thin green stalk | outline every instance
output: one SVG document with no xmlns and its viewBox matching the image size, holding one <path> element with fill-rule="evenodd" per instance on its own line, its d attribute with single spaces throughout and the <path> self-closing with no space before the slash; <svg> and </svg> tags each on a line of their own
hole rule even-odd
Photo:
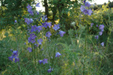
<svg viewBox="0 0 113 75">
<path fill-rule="evenodd" d="M 19 63 L 18 61 L 18 68 L 21 74 L 21 72 L 20 61 Z"/>
<path fill-rule="evenodd" d="M 34 57 L 35 61 L 34 59 L 35 63 L 35 67 L 36 65 L 36 51 L 34 47 Z"/>
<path fill-rule="evenodd" d="M 110 30 L 109 28 L 110 32 L 109 31 L 108 36 L 107 40 L 106 49 L 105 48 L 106 52 L 108 48 L 109 39 L 111 35 L 111 28 Z M 110 19 L 111 9 L 108 16 L 108 25 L 107 23 L 108 27 L 110 23 Z"/>
<path fill-rule="evenodd" d="M 33 63 L 35 66 L 35 51 L 34 46 L 35 45 L 31 44 L 32 48 L 32 53 Z"/>
<path fill-rule="evenodd" d="M 85 37 L 85 47 L 83 53 L 83 59 L 84 57 L 83 62 L 83 75 L 85 75 L 85 59 L 87 46 L 87 34 Z"/>
</svg>

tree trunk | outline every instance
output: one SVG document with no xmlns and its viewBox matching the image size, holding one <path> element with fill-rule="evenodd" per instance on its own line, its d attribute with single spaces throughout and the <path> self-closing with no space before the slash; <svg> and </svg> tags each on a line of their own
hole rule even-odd
<svg viewBox="0 0 113 75">
<path fill-rule="evenodd" d="M 46 14 L 48 18 L 49 13 L 48 15 L 48 5 L 47 0 L 44 0 L 45 12 L 45 16 Z"/>
</svg>

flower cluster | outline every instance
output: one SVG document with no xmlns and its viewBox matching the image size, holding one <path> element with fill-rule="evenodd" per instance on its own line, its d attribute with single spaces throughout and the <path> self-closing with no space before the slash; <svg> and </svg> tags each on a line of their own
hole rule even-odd
<svg viewBox="0 0 113 75">
<path fill-rule="evenodd" d="M 92 10 L 90 9 L 89 9 L 91 5 L 88 1 L 87 3 L 86 0 L 83 1 L 84 5 L 81 5 L 80 9 L 81 11 L 82 12 L 86 15 L 91 15 L 92 14 Z M 96 25 L 96 27 L 99 27 L 100 32 L 99 30 L 99 35 L 95 35 L 95 39 L 98 39 L 100 34 L 100 37 L 103 33 L 104 29 L 104 25 L 98 25 L 100 26 Z M 94 23 L 91 23 L 91 27 L 93 27 Z M 61 31 L 59 32 L 62 37 L 61 32 L 63 35 L 63 32 Z M 104 42 L 102 42 L 101 45 L 104 46 Z"/>
<path fill-rule="evenodd" d="M 104 25 L 100 25 L 99 28 L 100 32 L 99 33 L 100 37 L 103 33 L 104 29 Z"/>
<path fill-rule="evenodd" d="M 57 25 L 55 24 L 53 28 L 56 32 L 59 28 L 60 29 L 60 27 L 58 23 Z M 59 32 L 59 33 L 62 38 L 63 36 L 66 32 L 65 32 L 61 30 Z"/>
<path fill-rule="evenodd" d="M 96 34 L 95 39 L 98 39 L 100 34 L 100 37 L 103 33 L 104 29 L 104 25 L 98 25 L 100 26 L 96 25 L 96 27 L 99 27 L 100 32 L 99 30 L 99 35 L 97 35 Z M 102 42 L 101 45 L 104 46 L 104 42 Z"/>
<path fill-rule="evenodd" d="M 42 22 L 37 25 L 39 26 L 36 25 L 33 25 L 33 22 L 37 20 L 37 18 L 24 18 L 26 25 L 27 23 L 28 31 L 29 34 L 27 35 L 29 36 L 27 40 L 28 40 L 28 45 L 29 45 L 31 46 L 26 49 L 30 52 L 34 52 L 37 51 L 34 49 L 39 49 L 43 51 L 42 45 L 43 41 L 43 39 L 42 38 L 38 38 L 37 35 L 40 34 L 43 29 L 46 29 L 44 30 L 48 32 L 44 33 L 42 32 L 47 38 L 48 39 L 50 40 L 51 35 L 52 35 L 50 31 L 49 31 L 52 26 L 52 23 L 51 22 L 47 22 L 47 16 L 44 16 L 38 15 L 40 21 L 41 19 L 42 21 Z M 59 30 L 60 28 L 60 24 L 55 24 L 52 29 L 56 32 L 59 32 L 59 34 L 62 38 L 66 32 L 65 32 L 61 30 Z M 12 57 L 11 55 L 9 58 L 9 60 L 17 62 L 19 61 L 18 55 L 18 51 L 13 51 Z M 35 14 L 39 14 L 38 10 L 36 13 L 33 13 L 32 7 L 31 7 L 28 3 L 27 10 L 31 16 L 35 15 Z M 41 63 L 45 64 L 48 63 L 48 59 L 45 58 L 42 60 L 37 61 L 40 63 L 38 64 L 43 64 Z M 55 56 L 56 58 L 61 56 L 62 55 L 58 52 L 56 52 Z M 47 71 L 50 72 L 54 71 L 52 70 L 54 69 L 50 67 Z M 37 2 L 36 7 L 40 7 L 39 4 L 41 3 L 38 3 Z M 36 59 L 38 58 L 34 58 L 35 56 L 36 57 L 35 53 L 32 54 L 35 54 L 32 56 L 34 57 L 32 58 Z M 15 23 L 17 23 L 17 20 L 15 20 Z M 38 25 L 40 24 L 42 24 L 42 25 Z M 23 44 L 26 45 L 26 44 L 27 43 Z M 36 61 L 36 60 L 33 60 L 35 61 Z"/>
<path fill-rule="evenodd" d="M 48 63 L 48 59 L 43 58 L 45 59 L 37 61 L 40 63 L 38 64 L 43 64 L 41 63 L 45 64 Z M 61 56 L 61 55 L 58 51 L 55 55 L 55 57 L 57 57 Z M 54 69 L 50 67 L 48 70 L 48 73 L 52 72 L 53 70 Z"/>
<path fill-rule="evenodd" d="M 96 25 L 96 27 L 98 27 L 100 31 L 99 30 L 99 35 L 97 35 L 96 34 L 95 39 L 98 39 L 100 34 L 100 37 L 103 33 L 104 29 L 104 25 L 98 25 L 100 26 Z M 91 27 L 93 27 L 94 23 L 91 23 Z"/>
<path fill-rule="evenodd" d="M 84 1 L 84 5 L 81 5 L 80 10 L 81 10 L 81 12 L 83 12 L 85 15 L 91 15 L 92 14 L 92 10 L 91 9 L 89 9 L 90 6 L 92 5 L 89 2 L 86 2 Z M 88 8 L 88 9 L 87 9 Z"/>
<path fill-rule="evenodd" d="M 26 23 L 28 24 L 26 25 L 31 25 L 29 24 L 33 23 L 33 19 L 31 18 L 24 18 Z"/>
<path fill-rule="evenodd" d="M 29 46 L 27 50 L 30 52 L 32 52 L 32 48 L 30 47 Z"/>
<path fill-rule="evenodd" d="M 42 20 L 45 21 L 47 21 L 47 15 L 43 16 L 42 15 Z"/>
<path fill-rule="evenodd" d="M 32 12 L 32 8 L 28 3 L 27 10 L 30 14 L 30 15 L 34 15 L 33 10 Z"/>
<path fill-rule="evenodd" d="M 47 29 L 47 33 L 46 31 L 45 36 L 50 40 L 51 35 L 52 35 L 50 31 L 48 31 L 50 27 L 51 28 L 52 27 L 52 23 L 51 22 L 47 22 L 47 16 L 42 16 L 40 17 L 42 20 L 41 24 L 43 24 L 39 26 L 35 25 L 32 25 L 30 24 L 34 22 L 35 21 L 31 18 L 25 18 L 25 22 L 26 22 L 28 26 L 29 24 L 29 29 L 30 33 L 28 39 L 28 41 L 31 45 L 32 43 L 32 46 L 27 48 L 27 49 L 29 52 L 33 52 L 34 49 L 38 47 L 40 47 L 38 48 L 42 50 L 40 46 L 42 45 L 43 40 L 41 37 L 40 39 L 35 35 L 39 35 L 36 33 L 40 33 L 43 29 Z M 64 31 L 58 29 L 60 29 L 60 24 L 56 24 L 53 26 L 53 30 L 55 30 L 55 32 L 59 31 L 59 34 L 62 38 L 65 33 Z M 42 60 L 37 61 L 40 63 L 38 64 L 43 64 L 41 63 L 45 64 L 48 63 L 48 59 L 45 58 Z M 32 15 L 33 15 L 32 11 L 32 7 L 29 5 L 26 7 L 28 8 L 28 12 Z M 61 56 L 61 55 L 58 51 L 55 55 L 55 57 L 57 57 Z M 50 72 L 54 69 L 50 67 L 48 70 L 48 72 Z M 39 3 L 38 4 L 37 2 L 36 7 L 39 7 Z M 37 12 L 38 14 L 40 13 L 38 12 Z M 30 26 L 31 25 L 31 28 Z"/>
<path fill-rule="evenodd" d="M 46 28 L 49 27 L 50 29 L 52 25 L 51 22 L 46 22 L 42 23 L 42 26 Z"/>
<path fill-rule="evenodd" d="M 16 62 L 14 63 L 19 62 L 18 53 L 18 51 L 12 51 L 13 54 L 9 57 L 9 60 L 14 61 Z"/>
<path fill-rule="evenodd" d="M 41 60 L 38 61 L 40 65 L 41 64 L 43 63 L 44 64 L 49 62 L 46 60 L 49 60 L 44 58 L 45 59 Z"/>
<path fill-rule="evenodd" d="M 32 34 L 31 32 L 30 37 L 28 37 L 28 42 L 31 43 L 29 42 L 34 43 L 37 42 L 35 40 L 36 36 L 33 32 Z"/>
<path fill-rule="evenodd" d="M 42 30 L 42 26 L 38 26 L 34 25 L 35 26 L 31 26 L 31 32 L 40 32 Z"/>
</svg>

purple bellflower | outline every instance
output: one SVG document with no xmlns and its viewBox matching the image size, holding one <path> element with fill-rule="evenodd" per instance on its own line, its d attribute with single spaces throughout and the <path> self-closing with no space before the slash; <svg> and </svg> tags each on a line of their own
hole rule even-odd
<svg viewBox="0 0 113 75">
<path fill-rule="evenodd" d="M 81 11 L 82 12 L 86 15 L 91 15 L 92 14 L 92 10 L 90 9 L 86 9 L 85 6 L 81 5 L 80 9 Z"/>
<path fill-rule="evenodd" d="M 28 37 L 28 42 L 31 43 L 29 42 L 34 43 L 36 42 L 35 39 L 30 38 L 32 37 Z"/>
<path fill-rule="evenodd" d="M 30 15 L 34 15 L 33 11 L 31 11 L 33 10 L 29 11 Z"/>
<path fill-rule="evenodd" d="M 85 0 L 82 2 L 85 3 L 87 1 Z"/>
<path fill-rule="evenodd" d="M 28 19 L 30 18 L 24 18 L 26 23 L 27 23 L 28 26 L 30 23 L 33 23 L 33 19 L 32 18 Z"/>
<path fill-rule="evenodd" d="M 97 35 L 96 34 L 95 39 L 98 39 L 100 37 Z"/>
<path fill-rule="evenodd" d="M 36 11 L 37 15 L 39 15 L 39 13 L 40 12 Z"/>
<path fill-rule="evenodd" d="M 27 51 L 28 50 L 30 52 L 32 52 L 32 48 L 28 47 Z"/>
<path fill-rule="evenodd" d="M 50 29 L 51 25 L 51 22 L 44 22 L 46 23 L 42 23 L 42 26 L 46 28 L 49 27 Z"/>
<path fill-rule="evenodd" d="M 50 67 L 48 70 L 48 73 L 52 72 L 53 70 L 54 69 Z"/>
<path fill-rule="evenodd" d="M 98 27 L 98 25 L 95 26 Z"/>
<path fill-rule="evenodd" d="M 56 57 L 62 56 L 61 55 L 58 51 L 55 56 Z"/>
<path fill-rule="evenodd" d="M 92 5 L 88 2 L 85 2 L 85 6 L 90 7 Z"/>
<path fill-rule="evenodd" d="M 14 55 L 18 56 L 18 51 L 13 51 L 13 55 L 16 56 Z"/>
<path fill-rule="evenodd" d="M 61 36 L 62 38 L 65 33 L 64 31 L 59 31 L 60 36 Z"/>
<path fill-rule="evenodd" d="M 102 42 L 101 45 L 104 46 L 104 42 Z"/>
<path fill-rule="evenodd" d="M 36 48 L 37 47 L 40 46 L 38 44 L 34 44 Z"/>
<path fill-rule="evenodd" d="M 15 23 L 17 23 L 17 20 L 15 20 Z"/>
<path fill-rule="evenodd" d="M 47 21 L 47 15 L 43 16 L 42 15 L 42 20 L 45 21 Z"/>
<path fill-rule="evenodd" d="M 35 43 L 35 41 L 36 35 L 33 33 L 29 35 L 31 36 L 28 38 L 28 42 Z"/>
<path fill-rule="evenodd" d="M 42 23 L 42 26 L 46 28 L 47 28 L 47 22 L 43 22 L 45 23 Z"/>
<path fill-rule="evenodd" d="M 39 28 L 35 25 L 33 26 L 31 26 L 31 32 L 36 32 L 38 29 Z"/>
<path fill-rule="evenodd" d="M 40 5 L 39 4 L 41 3 L 38 3 L 37 2 L 36 7 L 40 7 Z"/>
<path fill-rule="evenodd" d="M 43 63 L 43 60 L 39 60 L 39 62 L 38 60 L 39 64 Z"/>
<path fill-rule="evenodd" d="M 99 33 L 100 37 L 103 33 L 101 30 Z"/>
<path fill-rule="evenodd" d="M 49 30 L 46 34 L 46 37 L 50 38 L 51 34 L 51 32 Z"/>
<path fill-rule="evenodd" d="M 41 63 L 45 64 L 49 62 L 46 60 L 49 60 L 44 58 L 43 60 L 39 60 L 39 62 L 38 60 L 39 64 L 43 64 Z"/>
<path fill-rule="evenodd" d="M 104 31 L 104 25 L 100 25 L 99 28 L 101 31 Z"/>
<path fill-rule="evenodd" d="M 56 32 L 58 29 L 60 29 L 59 24 L 57 25 L 55 24 L 53 28 Z"/>
<path fill-rule="evenodd" d="M 49 60 L 44 58 L 43 60 L 43 64 L 48 63 L 48 61 L 46 60 Z"/>
<path fill-rule="evenodd" d="M 32 8 L 28 3 L 27 10 L 31 15 L 35 15 L 34 14 L 32 10 Z"/>
<path fill-rule="evenodd" d="M 103 33 L 104 29 L 104 25 L 100 25 L 99 28 L 101 31 L 99 33 L 100 37 Z"/>
<path fill-rule="evenodd" d="M 43 41 L 42 39 L 38 39 L 37 42 L 38 40 L 39 45 L 41 45 Z"/>
<path fill-rule="evenodd" d="M 95 23 L 91 23 L 91 28 L 94 24 Z"/>
<path fill-rule="evenodd" d="M 36 37 L 37 36 L 33 33 L 30 34 L 31 39 L 35 39 Z"/>
<path fill-rule="evenodd" d="M 87 10 L 89 9 L 84 9 L 83 12 L 85 15 L 91 15 L 92 11 L 91 9 Z"/>
<path fill-rule="evenodd" d="M 86 6 L 81 5 L 80 9 L 82 13 L 84 11 L 85 7 Z"/>
<path fill-rule="evenodd" d="M 13 51 L 12 57 L 11 55 L 9 58 L 9 60 L 13 61 L 14 59 L 15 63 L 18 62 L 19 62 L 18 53 L 18 51 Z"/>
<path fill-rule="evenodd" d="M 47 25 L 50 29 L 52 25 L 51 22 L 48 22 Z"/>
<path fill-rule="evenodd" d="M 31 11 L 32 8 L 28 3 L 27 9 L 30 9 Z"/>
<path fill-rule="evenodd" d="M 38 26 L 37 29 L 39 33 L 42 29 L 42 26 Z"/>
</svg>

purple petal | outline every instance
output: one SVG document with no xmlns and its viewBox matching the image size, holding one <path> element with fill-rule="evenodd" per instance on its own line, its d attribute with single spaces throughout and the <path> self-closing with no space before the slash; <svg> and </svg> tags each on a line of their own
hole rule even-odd
<svg viewBox="0 0 113 75">
<path fill-rule="evenodd" d="M 58 51 L 55 56 L 56 57 L 62 56 L 61 55 Z"/>
<path fill-rule="evenodd" d="M 43 63 L 43 60 L 39 60 L 39 62 L 38 60 L 39 64 Z"/>
<path fill-rule="evenodd" d="M 49 30 L 46 34 L 46 37 L 50 38 L 51 34 L 51 32 Z"/>
<path fill-rule="evenodd" d="M 104 46 L 104 42 L 102 42 L 101 45 Z"/>
<path fill-rule="evenodd" d="M 40 5 L 39 4 L 41 3 L 38 3 L 37 2 L 36 7 L 40 7 Z"/>
<path fill-rule="evenodd" d="M 88 2 L 85 2 L 85 6 L 90 7 L 92 5 Z"/>
<path fill-rule="evenodd" d="M 55 24 L 53 28 L 56 32 L 58 29 L 60 29 L 59 24 L 57 25 Z"/>
<path fill-rule="evenodd" d="M 48 61 L 46 60 L 49 60 L 44 58 L 43 60 L 43 64 L 48 63 Z"/>
<path fill-rule="evenodd" d="M 62 38 L 65 33 L 64 31 L 59 31 L 60 36 L 61 36 Z"/>
<path fill-rule="evenodd" d="M 41 45 L 43 40 L 41 39 L 36 40 L 38 41 L 39 45 Z"/>
</svg>

